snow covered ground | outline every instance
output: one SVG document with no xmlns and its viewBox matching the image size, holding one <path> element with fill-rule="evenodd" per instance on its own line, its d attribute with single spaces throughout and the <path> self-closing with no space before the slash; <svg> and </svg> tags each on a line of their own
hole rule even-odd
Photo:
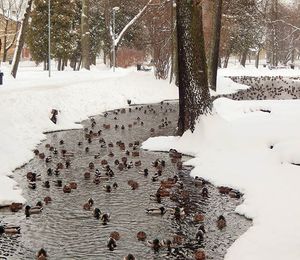
<svg viewBox="0 0 300 260">
<path fill-rule="evenodd" d="M 224 185 L 239 189 L 244 193 L 245 202 L 236 211 L 253 219 L 254 226 L 233 244 L 226 257 L 227 260 L 283 260 L 300 260 L 300 209 L 299 205 L 300 191 L 298 187 L 300 180 L 300 167 L 290 163 L 300 163 L 299 151 L 300 147 L 299 135 L 300 129 L 300 101 L 233 101 L 219 98 L 215 103 L 215 114 L 206 117 L 202 117 L 194 133 L 187 132 L 182 138 L 174 137 L 165 137 L 150 139 L 144 144 L 144 148 L 158 150 L 166 150 L 173 148 L 196 157 L 187 163 L 195 166 L 192 175 L 205 177 L 216 185 Z M 14 169 L 25 163 L 33 157 L 33 149 L 45 136 L 44 131 L 82 127 L 77 122 L 110 109 L 127 106 L 127 99 L 131 99 L 134 103 L 149 103 L 178 97 L 177 88 L 169 85 L 167 81 L 156 81 L 151 73 L 133 71 L 133 69 L 119 70 L 115 73 L 104 68 L 93 68 L 91 72 L 83 71 L 54 72 L 52 78 L 48 80 L 47 73 L 31 66 L 22 66 L 16 80 L 11 78 L 6 67 L 0 68 L 5 72 L 4 86 L 0 86 L 0 144 L 0 205 L 8 204 L 14 201 L 23 201 L 20 191 L 13 180 L 8 177 Z M 300 76 L 300 70 L 280 70 L 232 68 L 220 70 L 218 82 L 218 93 L 227 93 L 246 87 L 235 83 L 224 77 L 243 75 L 259 76 L 268 75 Z M 57 126 L 49 120 L 50 112 L 54 107 L 60 111 Z M 269 109 L 271 113 L 263 113 L 259 109 Z"/>
<path fill-rule="evenodd" d="M 0 87 L 0 120 L 1 124 L 0 135 L 0 206 L 9 204 L 13 201 L 24 202 L 21 193 L 14 181 L 6 176 L 12 175 L 12 171 L 30 160 L 33 156 L 33 150 L 38 143 L 45 138 L 44 132 L 48 131 L 82 127 L 78 124 L 74 124 L 92 115 L 99 114 L 104 111 L 128 106 L 127 99 L 131 99 L 133 103 L 149 103 L 158 102 L 164 99 L 172 99 L 177 98 L 178 89 L 166 81 L 157 81 L 151 72 L 135 72 L 134 69 L 119 70 L 115 73 L 105 68 L 93 68 L 91 72 L 85 71 L 75 72 L 71 71 L 63 72 L 54 71 L 51 79 L 47 78 L 48 74 L 39 67 L 26 66 L 22 65 L 16 80 L 11 78 L 7 67 L 2 67 L 4 74 L 4 85 Z M 59 109 L 58 125 L 54 125 L 49 119 L 52 108 Z"/>
<path fill-rule="evenodd" d="M 299 186 L 300 180 L 300 167 L 293 164 L 300 164 L 300 141 L 299 137 L 300 129 L 300 100 L 270 101 L 234 101 L 223 98 L 214 102 L 214 114 L 207 116 L 203 116 L 199 122 L 194 133 L 186 132 L 183 137 L 161 137 L 148 139 L 143 145 L 144 149 L 167 151 L 172 148 L 195 157 L 186 164 L 195 166 L 191 176 L 201 176 L 218 186 L 227 186 L 238 189 L 244 193 L 244 203 L 236 208 L 237 212 L 253 219 L 253 226 L 232 245 L 226 256 L 225 260 L 300 260 L 300 208 L 299 204 L 300 192 Z M 220 75 L 270 75 L 271 71 L 259 71 L 249 72 L 245 70 L 222 70 Z M 277 70 L 275 75 L 291 76 L 300 76 L 300 70 L 282 70 L 280 74 Z M 265 113 L 260 110 L 271 110 L 271 113 Z"/>
</svg>

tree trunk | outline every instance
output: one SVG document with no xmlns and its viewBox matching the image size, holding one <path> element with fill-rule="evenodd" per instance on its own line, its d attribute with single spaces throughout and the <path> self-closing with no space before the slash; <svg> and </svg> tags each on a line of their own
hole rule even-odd
<svg viewBox="0 0 300 260">
<path fill-rule="evenodd" d="M 82 61 L 82 57 L 80 57 L 79 62 L 78 62 L 76 70 L 79 71 L 81 66 Z"/>
<path fill-rule="evenodd" d="M 25 40 L 25 35 L 27 28 L 32 6 L 33 0 L 28 0 L 27 8 L 26 9 L 22 23 L 18 37 L 17 44 L 14 55 L 13 61 L 13 65 L 11 73 L 14 78 L 16 78 L 18 68 Z"/>
<path fill-rule="evenodd" d="M 61 66 L 62 60 L 60 57 L 58 60 L 57 70 L 60 71 L 61 71 Z"/>
<path fill-rule="evenodd" d="M 221 32 L 222 12 L 222 0 L 216 0 L 215 3 L 215 10 L 214 25 L 213 29 L 212 46 L 211 51 L 210 72 L 210 81 L 211 89 L 215 90 L 216 92 L 217 82 L 217 76 L 219 57 L 220 42 Z"/>
<path fill-rule="evenodd" d="M 90 42 L 89 25 L 88 21 L 89 13 L 89 0 L 82 0 L 82 7 L 81 26 L 81 30 L 82 34 L 81 38 L 82 52 L 82 65 L 84 69 L 90 70 Z"/>
<path fill-rule="evenodd" d="M 259 49 L 257 52 L 256 56 L 255 67 L 258 68 L 259 67 L 259 63 L 260 53 L 261 50 Z"/>
<path fill-rule="evenodd" d="M 244 67 L 245 67 L 247 58 L 248 50 L 244 50 L 242 54 L 241 55 L 240 64 Z"/>
<path fill-rule="evenodd" d="M 3 62 L 6 62 L 7 54 L 7 39 L 8 27 L 8 23 L 9 25 L 8 18 L 5 22 L 4 34 L 3 43 Z"/>
<path fill-rule="evenodd" d="M 208 113 L 211 109 L 211 103 L 209 90 L 207 80 L 207 74 L 205 52 L 204 40 L 202 22 L 202 8 L 198 0 L 181 0 L 177 2 L 177 25 L 178 47 L 179 88 L 179 111 L 178 134 L 182 135 L 186 130 L 190 129 L 194 131 L 196 121 L 200 115 Z"/>
</svg>

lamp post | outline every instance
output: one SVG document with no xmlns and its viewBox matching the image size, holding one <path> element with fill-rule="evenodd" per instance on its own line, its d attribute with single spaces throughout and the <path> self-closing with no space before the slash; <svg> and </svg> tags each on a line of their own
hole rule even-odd
<svg viewBox="0 0 300 260">
<path fill-rule="evenodd" d="M 48 65 L 49 79 L 51 76 L 51 0 L 48 0 Z"/>
<path fill-rule="evenodd" d="M 119 7 L 115 7 L 112 9 L 113 15 L 113 72 L 115 72 L 116 62 L 116 37 L 115 28 L 116 30 L 115 21 L 115 15 L 117 11 L 119 11 L 120 8 Z"/>
</svg>

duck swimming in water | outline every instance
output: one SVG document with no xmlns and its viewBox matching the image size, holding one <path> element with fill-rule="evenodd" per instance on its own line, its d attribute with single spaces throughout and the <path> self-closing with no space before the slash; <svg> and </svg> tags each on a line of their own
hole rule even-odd
<svg viewBox="0 0 300 260">
<path fill-rule="evenodd" d="M 117 247 L 116 242 L 116 240 L 111 237 L 108 239 L 107 246 L 110 251 L 112 251 Z"/>
<path fill-rule="evenodd" d="M 39 250 L 37 254 L 37 260 L 46 260 L 47 258 L 47 253 L 43 248 Z"/>
<path fill-rule="evenodd" d="M 28 217 L 33 214 L 40 214 L 42 212 L 43 208 L 39 206 L 33 207 L 32 207 L 28 205 L 25 208 L 25 213 L 26 217 Z"/>
<path fill-rule="evenodd" d="M 163 215 L 165 214 L 167 210 L 163 207 L 159 207 L 161 208 L 146 209 L 146 213 L 152 215 Z"/>
<path fill-rule="evenodd" d="M 221 230 L 226 227 L 226 221 L 224 216 L 222 215 L 221 214 L 218 218 L 217 223 L 217 227 Z"/>
<path fill-rule="evenodd" d="M 11 234 L 9 235 L 19 234 L 20 232 L 20 227 L 10 226 L 12 227 L 7 226 L 9 227 L 5 226 L 7 227 L 3 226 L 0 226 L 0 235 L 5 234 Z"/>
<path fill-rule="evenodd" d="M 125 258 L 124 256 L 124 260 L 135 260 L 136 259 L 132 254 L 128 254 Z"/>
<path fill-rule="evenodd" d="M 101 212 L 99 208 L 95 208 L 93 214 L 96 219 L 100 219 L 101 213 Z"/>
<path fill-rule="evenodd" d="M 101 218 L 102 222 L 103 225 L 107 225 L 110 220 L 110 214 L 108 213 L 104 213 L 106 214 L 103 214 Z"/>
<path fill-rule="evenodd" d="M 159 240 L 160 239 L 155 239 L 152 241 L 147 241 L 148 246 L 149 246 L 155 251 L 159 251 L 160 247 L 161 249 L 161 244 Z"/>
</svg>

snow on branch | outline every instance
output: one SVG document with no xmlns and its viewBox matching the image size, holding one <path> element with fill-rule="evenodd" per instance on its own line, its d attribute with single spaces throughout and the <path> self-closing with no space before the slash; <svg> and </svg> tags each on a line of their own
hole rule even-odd
<svg viewBox="0 0 300 260">
<path fill-rule="evenodd" d="M 153 1 L 154 0 L 149 0 L 149 1 L 139 12 L 123 29 L 118 36 L 116 40 L 115 38 L 114 46 L 118 46 L 118 45 L 120 42 L 122 38 L 128 29 L 137 21 L 146 10 Z"/>
</svg>

